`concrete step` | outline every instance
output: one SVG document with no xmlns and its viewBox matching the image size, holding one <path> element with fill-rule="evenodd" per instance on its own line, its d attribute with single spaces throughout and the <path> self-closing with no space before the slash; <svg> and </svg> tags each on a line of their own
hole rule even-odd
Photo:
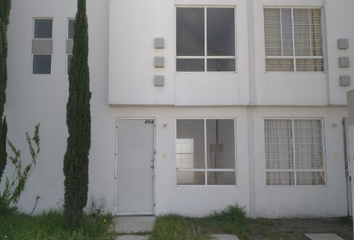
<svg viewBox="0 0 354 240">
<path fill-rule="evenodd" d="M 125 235 L 121 236 L 119 236 L 119 237 L 115 239 L 117 240 L 148 240 L 149 238 L 149 236 L 145 236 L 131 235 Z"/>
<path fill-rule="evenodd" d="M 342 238 L 335 234 L 305 234 L 305 236 L 309 238 L 311 240 L 343 240 Z"/>
<path fill-rule="evenodd" d="M 117 232 L 124 233 L 134 233 L 139 232 L 152 231 L 155 223 L 156 218 L 152 216 L 123 216 L 125 217 L 120 217 L 116 218 L 113 220 L 115 224 L 114 225 L 112 231 L 116 230 Z"/>
</svg>

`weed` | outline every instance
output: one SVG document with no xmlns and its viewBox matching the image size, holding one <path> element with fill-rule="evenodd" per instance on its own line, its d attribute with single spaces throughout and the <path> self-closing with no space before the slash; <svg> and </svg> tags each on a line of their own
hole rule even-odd
<svg viewBox="0 0 354 240">
<path fill-rule="evenodd" d="M 353 224 L 353 220 L 351 216 L 342 216 L 344 217 L 339 217 L 338 219 L 341 224 L 346 225 L 352 226 Z"/>
<path fill-rule="evenodd" d="M 221 211 L 215 211 L 204 219 L 201 219 L 201 224 L 204 226 L 212 229 L 221 231 L 225 233 L 233 234 L 237 235 L 240 239 L 249 239 L 249 235 L 252 231 L 248 225 L 248 220 L 246 217 L 246 213 L 243 207 L 237 205 L 230 205 Z"/>
<path fill-rule="evenodd" d="M 151 236 L 150 240 L 203 240 L 210 239 L 210 235 L 202 231 L 202 227 L 194 222 L 190 221 L 186 218 L 178 215 L 172 214 L 168 214 L 168 215 L 157 217 L 154 229 Z"/>
<path fill-rule="evenodd" d="M 0 216 L 0 239 L 4 239 L 25 240 L 29 239 L 38 240 L 46 239 L 51 240 L 59 240 L 63 239 L 76 240 L 113 239 L 113 234 L 108 231 L 111 221 L 109 217 L 102 216 L 107 222 L 94 220 L 85 214 L 81 220 L 81 224 L 79 228 L 75 229 L 67 222 L 65 217 L 61 211 L 55 210 L 49 210 L 51 211 L 44 212 L 39 215 L 33 217 L 23 214 L 16 214 L 9 216 Z"/>
</svg>

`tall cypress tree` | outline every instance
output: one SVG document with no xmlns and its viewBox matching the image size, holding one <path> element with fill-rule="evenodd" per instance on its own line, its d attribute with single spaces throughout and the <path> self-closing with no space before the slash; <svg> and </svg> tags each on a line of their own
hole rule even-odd
<svg viewBox="0 0 354 240">
<path fill-rule="evenodd" d="M 11 0 L 0 0 L 0 183 L 5 168 L 7 163 L 6 141 L 7 135 L 7 124 L 6 119 L 4 115 L 4 107 L 6 100 L 7 74 L 7 63 L 6 65 L 8 51 L 7 36 L 7 29 L 9 22 L 9 18 L 11 6 Z"/>
<path fill-rule="evenodd" d="M 65 186 L 64 209 L 64 213 L 68 221 L 78 228 L 83 210 L 87 203 L 88 187 L 88 181 L 89 153 L 91 142 L 91 122 L 90 103 L 91 93 L 89 87 L 88 47 L 88 24 L 86 12 L 86 0 L 78 0 L 77 5 L 77 10 L 74 27 L 75 27 L 73 50 L 73 55 L 70 66 L 69 73 L 69 96 L 66 108 L 67 109 L 66 120 L 69 136 L 67 140 L 67 149 L 64 158 L 64 167 L 63 169 L 65 177 L 64 186 Z"/>
</svg>

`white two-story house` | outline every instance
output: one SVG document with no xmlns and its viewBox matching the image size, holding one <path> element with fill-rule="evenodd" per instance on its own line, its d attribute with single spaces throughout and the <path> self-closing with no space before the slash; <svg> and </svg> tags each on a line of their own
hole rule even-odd
<svg viewBox="0 0 354 240">
<path fill-rule="evenodd" d="M 106 210 L 118 215 L 159 215 L 170 212 L 185 215 L 202 216 L 231 204 L 243 205 L 249 217 L 319 217 L 342 216 L 350 213 L 349 180 L 346 161 L 346 134 L 342 123 L 347 114 L 345 93 L 353 88 L 354 67 L 349 64 L 354 61 L 354 33 L 352 29 L 354 6 L 353 0 L 148 0 L 87 0 L 87 12 L 89 24 L 89 51 L 92 127 L 89 173 L 89 194 L 106 200 Z M 63 158 L 66 150 L 67 131 L 66 122 L 66 106 L 68 95 L 68 67 L 70 63 L 77 1 L 13 0 L 8 33 L 9 46 L 7 99 L 5 112 L 9 125 L 8 138 L 21 150 L 23 163 L 30 159 L 24 132 L 32 132 L 36 124 L 40 122 L 41 151 L 35 171 L 28 180 L 18 206 L 21 211 L 30 212 L 38 195 L 37 211 L 53 208 L 64 198 Z M 11 176 L 11 163 L 4 174 Z"/>
</svg>

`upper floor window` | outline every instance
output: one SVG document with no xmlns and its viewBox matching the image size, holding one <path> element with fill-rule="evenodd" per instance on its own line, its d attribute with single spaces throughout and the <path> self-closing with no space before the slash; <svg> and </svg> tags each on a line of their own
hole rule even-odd
<svg viewBox="0 0 354 240">
<path fill-rule="evenodd" d="M 322 19 L 321 14 L 321 9 L 286 8 L 277 9 L 269 8 L 264 8 L 264 15 L 265 48 L 266 62 L 266 71 L 309 71 L 316 72 L 324 70 L 323 63 Z"/>
<path fill-rule="evenodd" d="M 178 7 L 177 10 L 177 64 L 177 71 L 209 72 L 212 71 L 235 71 L 235 13 L 234 8 L 197 7 Z"/>
<path fill-rule="evenodd" d="M 67 69 L 67 74 L 69 74 L 69 71 L 72 57 L 73 57 L 72 53 L 73 41 L 75 29 L 74 30 L 75 19 L 68 19 L 67 24 L 68 25 L 67 28 L 67 48 L 66 52 L 67 56 L 66 60 L 67 64 L 66 63 Z"/>
<path fill-rule="evenodd" d="M 51 74 L 52 57 L 53 47 L 52 33 L 53 19 L 47 18 L 35 18 L 34 21 L 33 35 L 32 46 L 32 74 Z"/>
</svg>

